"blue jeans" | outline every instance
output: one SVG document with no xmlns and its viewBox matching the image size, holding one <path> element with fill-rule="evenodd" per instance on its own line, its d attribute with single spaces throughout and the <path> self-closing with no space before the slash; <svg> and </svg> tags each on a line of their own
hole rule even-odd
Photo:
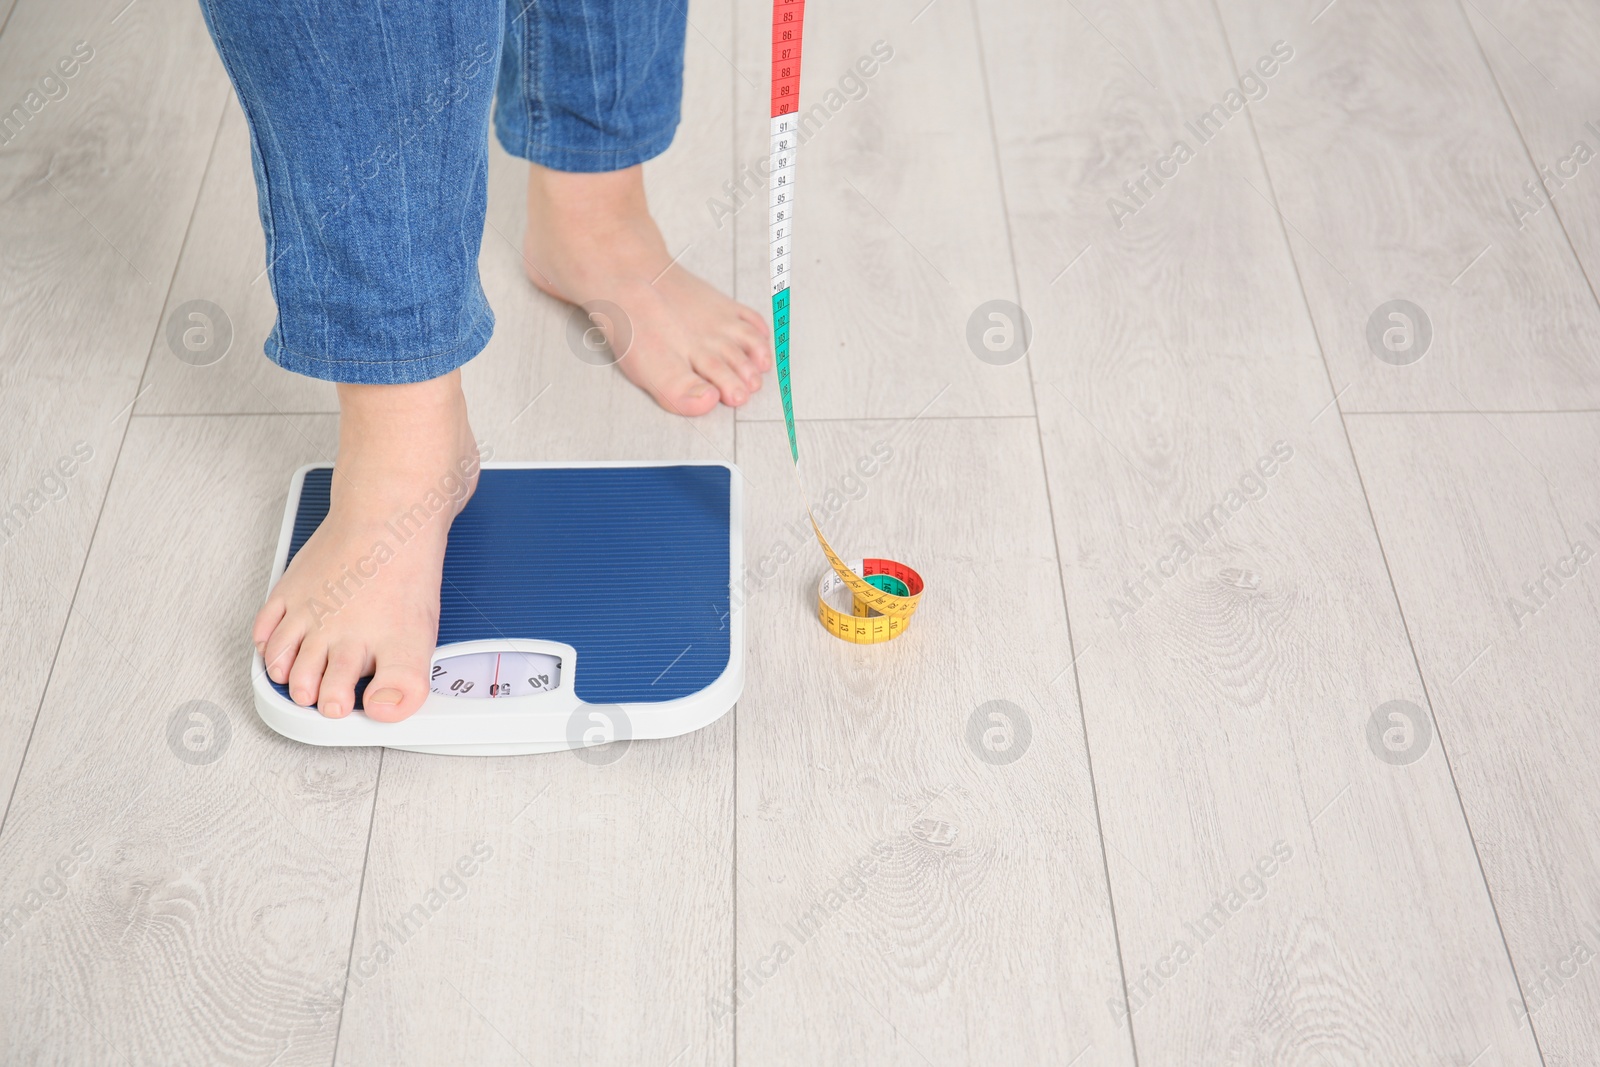
<svg viewBox="0 0 1600 1067">
<path fill-rule="evenodd" d="M 613 171 L 641 163 L 668 148 L 679 120 L 686 9 L 678 0 L 200 0 L 206 21 L 247 118 L 270 281 L 279 316 L 264 351 L 278 366 L 313 377 L 340 382 L 387 384 L 417 382 L 450 372 L 483 350 L 495 322 L 480 285 L 477 263 L 485 220 L 490 102 L 496 133 L 505 151 L 553 169 L 580 172 Z"/>
</svg>

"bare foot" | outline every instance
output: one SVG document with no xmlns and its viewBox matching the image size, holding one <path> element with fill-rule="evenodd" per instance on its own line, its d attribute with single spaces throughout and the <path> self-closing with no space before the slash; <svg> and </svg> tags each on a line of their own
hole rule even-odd
<svg viewBox="0 0 1600 1067">
<path fill-rule="evenodd" d="M 287 685 L 293 700 L 335 719 L 349 714 L 355 704 L 355 687 L 361 676 L 372 675 L 362 703 L 367 716 L 386 723 L 404 719 L 418 709 L 428 694 L 430 662 L 437 638 L 443 556 L 450 525 L 476 487 L 479 463 L 457 371 L 431 381 L 404 385 L 340 385 L 340 443 L 333 476 L 329 513 L 293 559 L 254 621 L 252 637 L 273 681 Z"/>
<path fill-rule="evenodd" d="M 676 264 L 647 208 L 641 166 L 600 174 L 558 172 L 530 163 L 527 227 L 523 257 L 529 278 L 542 290 L 560 299 L 584 305 L 602 299 L 620 307 L 629 320 L 625 327 L 597 316 L 624 374 L 666 409 L 684 415 L 702 415 L 721 403 L 740 406 L 761 386 L 761 373 L 773 365 L 766 322 L 757 312 L 730 299 Z"/>
</svg>

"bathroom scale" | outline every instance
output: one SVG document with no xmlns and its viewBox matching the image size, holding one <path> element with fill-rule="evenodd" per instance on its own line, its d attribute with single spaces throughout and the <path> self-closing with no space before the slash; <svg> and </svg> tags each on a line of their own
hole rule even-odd
<svg viewBox="0 0 1600 1067">
<path fill-rule="evenodd" d="M 431 661 L 430 693 L 419 711 L 397 724 L 370 720 L 359 709 L 366 678 L 357 686 L 357 711 L 337 720 L 292 702 L 285 687 L 269 680 L 260 653 L 253 655 L 253 687 L 257 712 L 268 727 L 287 737 L 313 745 L 386 747 L 427 753 L 493 755 L 547 752 L 687 733 L 717 720 L 737 702 L 743 683 L 743 615 L 733 591 L 742 575 L 742 498 L 739 471 L 728 463 L 484 463 L 475 493 L 451 526 L 443 565 L 438 644 Z M 293 474 L 268 589 L 328 513 L 332 464 L 311 464 Z M 323 603 L 330 612 L 378 573 L 378 554 L 351 563 Z M 426 503 L 389 521 L 384 541 L 396 552 L 430 515 Z"/>
</svg>

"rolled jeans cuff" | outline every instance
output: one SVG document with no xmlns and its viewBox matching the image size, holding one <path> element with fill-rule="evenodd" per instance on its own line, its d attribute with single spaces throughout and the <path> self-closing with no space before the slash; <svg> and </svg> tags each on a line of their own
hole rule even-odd
<svg viewBox="0 0 1600 1067">
<path fill-rule="evenodd" d="M 276 330 L 266 341 L 263 351 L 272 362 L 286 370 L 318 379 L 347 384 L 408 384 L 429 380 L 447 374 L 468 362 L 486 347 L 495 327 L 495 317 L 480 290 L 477 299 L 477 315 L 466 337 L 458 344 L 444 351 L 422 355 L 400 355 L 384 352 L 346 352 L 337 358 L 288 350 L 283 346 Z"/>
<path fill-rule="evenodd" d="M 496 115 L 494 126 L 497 139 L 508 154 L 553 170 L 576 173 L 600 173 L 621 170 L 647 161 L 665 152 L 674 139 L 678 123 L 676 119 L 669 125 L 645 139 L 623 147 L 584 148 L 551 145 L 531 136 L 518 120 L 507 118 L 503 110 Z"/>
</svg>

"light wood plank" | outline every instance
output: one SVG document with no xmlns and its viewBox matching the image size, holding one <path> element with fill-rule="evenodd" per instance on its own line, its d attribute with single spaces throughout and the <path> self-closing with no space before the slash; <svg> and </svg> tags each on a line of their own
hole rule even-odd
<svg viewBox="0 0 1600 1067">
<path fill-rule="evenodd" d="M 1504 190 L 1506 216 L 1515 222 L 1519 237 L 1530 231 L 1565 229 L 1593 289 L 1600 278 L 1600 123 L 1600 66 L 1593 59 L 1600 51 L 1600 9 L 1582 0 L 1472 0 L 1464 9 L 1536 166 L 1550 169 L 1540 193 L 1540 180 L 1528 175 L 1531 186 Z"/>
<path fill-rule="evenodd" d="M 230 92 L 215 147 L 163 315 L 163 323 L 184 303 L 202 299 L 222 308 L 233 334 L 229 350 L 214 361 L 197 366 L 194 357 L 180 358 L 163 337 L 158 338 L 144 374 L 137 411 L 142 414 L 337 412 L 335 386 L 284 370 L 266 358 L 261 347 L 275 323 L 276 307 L 266 274 L 265 241 L 258 215 L 256 190 L 251 167 L 248 128 L 236 97 Z"/>
<path fill-rule="evenodd" d="M 1320 1064 L 1468 1062 L 1492 1045 L 1503 1063 L 1538 1063 L 1533 1043 L 1502 1010 L 1515 984 L 1444 760 L 1435 752 L 1404 770 L 1379 761 L 1363 739 L 1373 709 L 1392 698 L 1425 701 L 1275 212 L 1242 183 L 1268 190 L 1248 127 L 1235 118 L 1119 231 L 1105 232 L 1107 190 L 1140 173 L 1234 77 L 1210 4 L 1169 0 L 1132 11 L 1104 2 L 1050 11 L 1016 1 L 984 7 L 981 17 L 1024 301 L 1037 326 L 1034 363 L 1049 481 L 1067 590 L 1137 1048 L 1142 1062 Z M 1065 275 L 1081 241 L 1094 247 Z"/>
<path fill-rule="evenodd" d="M 908 383 L 951 382 L 934 415 L 1032 415 L 1027 375 L 1019 363 L 998 367 L 978 360 L 967 343 L 968 318 L 987 300 L 1016 300 L 991 137 L 968 13 L 961 4 L 903 0 L 884 6 L 817 0 L 807 6 L 802 104 L 817 120 L 798 154 L 799 198 L 793 301 L 798 311 L 793 351 L 813 369 L 794 387 L 800 412 L 810 418 L 911 417 L 927 399 Z M 712 202 L 731 203 L 720 185 L 768 158 L 771 21 L 759 7 L 741 12 L 739 28 L 739 134 L 733 174 L 721 173 L 706 192 L 705 216 Z M 751 197 L 726 226 L 738 228 L 739 296 L 766 314 L 769 310 L 767 186 L 751 178 Z M 782 419 L 776 388 L 767 388 L 741 411 L 741 419 Z M 864 79 L 855 64 L 864 60 L 875 73 Z M 878 41 L 891 58 L 873 54 Z"/>
<path fill-rule="evenodd" d="M 332 417 L 136 418 L 118 461 L 128 403 L 144 414 L 331 410 L 329 388 L 278 372 L 258 352 L 271 318 L 242 128 L 194 7 L 164 0 L 96 9 L 23 1 L 0 36 L 1 103 L 85 36 L 98 56 L 0 157 L 0 504 L 19 499 L 80 440 L 93 455 L 0 552 L 0 614 L 11 654 L 0 711 L 0 788 L 18 784 L 0 847 L 0 1061 L 77 1063 L 732 1062 L 790 1063 L 1133 1062 L 1318 1064 L 1539 1063 L 1587 1064 L 1600 997 L 1594 732 L 1583 715 L 1600 606 L 1582 569 L 1518 628 L 1506 602 L 1600 521 L 1593 417 L 1352 416 L 1349 423 L 1423 671 L 1418 677 L 1336 408 L 1392 406 L 1596 406 L 1589 377 L 1595 225 L 1587 164 L 1556 204 L 1532 218 L 1519 233 L 1503 200 L 1532 174 L 1470 38 L 1476 33 L 1536 162 L 1559 160 L 1590 115 L 1594 18 L 1574 4 L 1434 1 L 1401 9 L 1223 4 L 1233 56 L 1204 0 L 1044 7 L 1015 0 L 980 11 L 1003 158 L 992 160 L 971 5 L 906 3 L 869 13 L 813 7 L 808 99 L 882 37 L 897 53 L 807 146 L 803 243 L 815 240 L 795 371 L 802 417 L 925 414 L 921 420 L 806 422 L 801 440 L 816 501 L 883 440 L 894 450 L 828 524 L 842 551 L 893 553 L 925 568 L 933 590 L 910 636 L 885 650 L 842 647 L 810 621 L 818 560 L 798 520 L 772 388 L 737 433 L 751 495 L 751 688 L 744 715 L 595 768 L 570 755 L 484 761 L 306 749 L 271 736 L 250 712 L 243 633 L 262 591 L 289 470 L 333 453 Z M 465 376 L 478 435 L 497 459 L 729 457 L 733 415 L 679 420 L 567 346 L 568 311 L 521 277 L 522 167 L 494 148 L 482 272 L 500 328 Z M 760 306 L 767 292 L 759 205 L 719 229 L 706 207 L 735 163 L 764 156 L 765 11 L 741 11 L 736 44 L 722 3 L 691 10 L 689 92 L 678 146 L 647 170 L 653 204 L 684 264 Z M 1105 202 L 1279 36 L 1297 52 L 1255 108 L 1288 232 L 1242 116 L 1119 231 Z M 980 299 L 1015 298 L 998 191 L 1004 176 L 1034 344 L 1045 457 L 1030 418 L 950 419 L 949 414 L 1030 415 L 1028 363 L 988 368 L 965 350 L 965 316 Z M 1295 451 L 1191 561 L 1120 625 L 1112 605 L 1280 439 Z M 1378 295 L 1416 298 L 1434 314 L 1435 347 L 1417 367 L 1368 367 L 1364 319 Z M 238 309 L 234 351 L 199 371 L 170 357 L 159 325 L 193 296 Z M 1433 709 L 1441 736 L 1410 766 L 1379 762 L 1365 739 L 1372 708 L 1396 696 Z M 167 717 L 196 696 L 224 707 L 234 732 L 220 761 L 188 765 L 168 748 Z M 967 746 L 967 716 L 996 697 L 1022 705 L 1034 730 L 1023 759 L 995 766 Z M 1189 928 L 1281 840 L 1293 853 L 1203 945 Z M 1436 299 L 1430 272 L 1496 212 L 1512 233 Z M 447 900 L 416 935 L 386 933 L 432 888 Z M 493 853 L 468 878 L 440 882 L 480 841 Z M 1137 1005 L 1132 1034 L 1114 1017 L 1126 971 Z M 1057 560 L 1064 560 L 1079 671 L 1060 608 Z M 1197 953 L 1166 976 L 1178 938 Z"/>
<path fill-rule="evenodd" d="M 1460 0 L 1427 0 L 1406 4 L 1337 4 L 1316 20 L 1263 0 L 1227 0 L 1221 3 L 1237 66 L 1243 68 L 1281 39 L 1295 47 L 1295 58 L 1271 84 L 1271 95 L 1251 108 L 1314 320 L 1345 410 L 1569 409 L 1600 406 L 1600 360 L 1592 340 L 1600 331 L 1600 310 L 1558 226 L 1517 229 L 1504 200 L 1535 174 L 1460 7 Z M 1419 362 L 1397 367 L 1378 359 L 1368 341 L 1368 321 L 1380 306 L 1399 297 L 1420 306 L 1432 324 L 1432 343 Z"/>
<path fill-rule="evenodd" d="M 117 453 L 216 128 L 225 86 L 196 7 L 181 0 L 149 0 L 120 15 L 101 3 L 23 1 L 12 11 L 0 43 L 1 99 L 9 107 L 79 41 L 87 41 L 94 55 L 78 65 L 63 98 L 46 103 L 0 151 L 0 512 L 21 508 L 5 525 L 0 545 L 0 636 L 8 651 L 0 673 L 0 789 L 9 794 L 34 722 Z"/>
<path fill-rule="evenodd" d="M 732 964 L 732 716 L 695 734 L 666 741 L 633 743 L 609 766 L 593 766 L 570 753 L 490 759 L 386 753 L 339 1046 L 339 1064 L 579 1062 L 601 1064 L 665 1062 L 692 1048 L 684 1063 L 732 1063 L 731 1037 L 714 1029 L 705 1005 L 727 988 Z M 424 923 L 407 914 L 439 891 L 446 900 Z M 464 856 L 474 876 L 449 878 Z"/>
<path fill-rule="evenodd" d="M 739 961 L 736 991 L 711 1010 L 725 1027 L 736 1017 L 740 1062 L 810 1064 L 1133 1063 L 1131 1045 L 1104 1006 L 1121 983 L 1081 724 L 1071 682 L 1048 684 L 1071 660 L 1034 421 L 925 418 L 919 421 L 807 422 L 800 427 L 812 498 L 834 545 L 847 556 L 885 552 L 919 569 L 930 589 L 907 634 L 888 646 L 858 647 L 839 642 L 815 622 L 815 583 L 827 567 L 805 524 L 780 424 L 740 425 L 740 459 L 757 487 L 751 512 L 751 674 L 739 721 Z M 979 710 L 997 699 L 1018 707 L 1010 725 Z M 992 729 L 991 749 L 975 748 L 968 734 L 977 713 L 979 736 Z"/>
<path fill-rule="evenodd" d="M 23 911 L 15 933 L 0 948 L 0 1059 L 11 1063 L 326 1064 L 331 1059 L 378 766 L 376 751 L 311 749 L 271 734 L 255 717 L 250 690 L 248 627 L 270 566 L 285 485 L 284 471 L 333 446 L 333 420 L 326 418 L 295 424 L 273 417 L 231 419 L 134 419 L 0 843 L 0 902 Z M 204 700 L 207 719 L 190 721 L 184 706 Z"/>
<path fill-rule="evenodd" d="M 580 359 L 573 346 L 574 323 L 583 324 L 582 312 L 539 292 L 525 276 L 520 243 L 526 217 L 526 164 L 491 147 L 489 212 L 480 263 L 483 286 L 497 317 L 496 331 L 484 351 L 462 369 L 475 432 L 488 457 L 500 459 L 587 459 L 694 458 L 732 460 L 732 412 L 721 406 L 694 420 L 665 412 L 615 368 Z M 714 164 L 703 144 L 717 135 L 712 131 L 696 135 L 686 125 L 667 154 L 646 164 L 646 187 L 671 248 L 689 244 L 694 224 L 685 218 L 684 188 L 694 189 Z M 726 279 L 731 273 L 731 249 L 726 237 L 719 248 L 708 241 L 694 243 L 681 262 L 708 279 Z M 685 90 L 704 112 L 727 114 L 726 92 L 719 102 L 692 80 Z"/>
<path fill-rule="evenodd" d="M 1452 762 L 1518 972 L 1524 996 L 1495 1006 L 1502 1016 L 1533 1027 L 1548 1066 L 1587 1064 L 1600 1044 L 1600 857 L 1594 826 L 1600 823 L 1594 768 L 1600 761 L 1600 730 L 1591 708 L 1600 679 L 1593 651 L 1600 636 L 1600 582 L 1593 559 L 1600 546 L 1600 417 L 1589 414 L 1512 416 L 1376 416 L 1351 419 L 1351 436 L 1426 680 L 1435 717 Z"/>
<path fill-rule="evenodd" d="M 732 747 L 734 714 L 689 737 L 632 744 L 614 764 L 596 766 L 567 753 L 499 760 L 386 753 L 336 1062 L 341 1064 L 532 1063 L 732 1063 L 732 1035 L 713 1027 L 705 1005 L 730 984 L 733 961 Z M 569 309 L 537 292 L 524 276 L 519 250 L 525 215 L 526 166 L 493 148 L 488 225 L 480 267 L 499 324 L 489 346 L 463 372 L 478 437 L 497 459 L 732 459 L 734 419 L 725 409 L 693 421 L 665 413 L 615 369 L 580 361 L 568 344 Z M 729 71 L 717 53 L 730 51 L 730 7 L 720 0 L 693 5 L 686 60 L 685 121 L 669 153 L 645 167 L 651 202 L 675 253 L 690 245 L 681 262 L 724 286 L 732 274 L 731 232 L 709 237 L 698 231 L 699 192 L 720 171 L 731 129 Z M 480 840 L 493 855 L 424 929 L 401 943 L 395 933 L 406 912 Z M 380 941 L 396 950 L 392 961 L 375 962 Z"/>
</svg>

